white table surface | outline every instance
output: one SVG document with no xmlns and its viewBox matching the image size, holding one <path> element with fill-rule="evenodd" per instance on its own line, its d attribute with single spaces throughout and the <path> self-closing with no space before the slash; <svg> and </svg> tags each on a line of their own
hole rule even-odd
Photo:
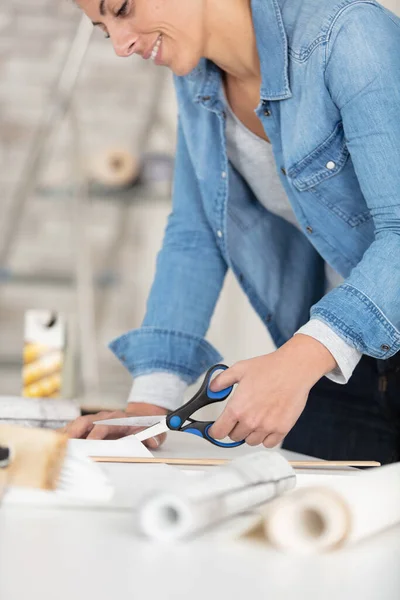
<svg viewBox="0 0 400 600">
<path fill-rule="evenodd" d="M 171 545 L 156 544 L 142 539 L 135 531 L 135 516 L 128 511 L 78 509 L 68 510 L 4 507 L 0 508 L 0 600 L 73 600 L 148 599 L 199 600 L 208 597 L 226 600 L 261 598 L 324 600 L 400 600 L 400 528 L 390 530 L 353 547 L 317 557 L 297 557 L 284 555 L 268 547 L 212 534 L 188 542 Z M 158 455 L 171 456 L 232 457 L 252 450 L 245 447 L 229 451 L 216 448 L 200 439 L 172 433 Z M 134 488 L 135 475 L 143 465 L 102 465 L 119 490 L 126 494 Z M 302 458 L 295 454 L 283 452 L 290 459 Z"/>
</svg>

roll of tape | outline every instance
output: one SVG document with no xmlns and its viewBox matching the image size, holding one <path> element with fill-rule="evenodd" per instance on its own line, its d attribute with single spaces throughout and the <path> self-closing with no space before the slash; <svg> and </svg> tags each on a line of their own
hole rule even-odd
<svg viewBox="0 0 400 600">
<path fill-rule="evenodd" d="M 113 188 L 122 188 L 130 186 L 138 179 L 140 171 L 140 160 L 127 150 L 115 148 L 106 150 L 95 157 L 92 162 L 90 171 L 90 175 L 93 181 L 106 187 Z"/>
</svg>

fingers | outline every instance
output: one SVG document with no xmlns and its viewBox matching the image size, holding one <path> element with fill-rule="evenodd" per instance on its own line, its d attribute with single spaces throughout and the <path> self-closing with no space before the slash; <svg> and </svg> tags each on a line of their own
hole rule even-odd
<svg viewBox="0 0 400 600">
<path fill-rule="evenodd" d="M 69 438 L 86 438 L 93 428 L 93 424 L 94 416 L 90 415 L 86 415 L 78 418 L 74 421 L 65 427 L 65 432 Z M 100 412 L 99 419 L 103 418 L 102 417 Z"/>
<path fill-rule="evenodd" d="M 161 435 L 153 437 L 148 439 L 143 442 L 145 446 L 149 448 L 151 450 L 156 450 L 162 444 L 163 444 L 166 438 L 166 434 L 161 434 Z"/>
<path fill-rule="evenodd" d="M 237 442 L 244 440 L 246 440 L 249 435 L 253 432 L 253 429 L 245 424 L 244 422 L 242 423 L 238 422 L 236 425 L 230 433 L 228 434 L 231 440 Z M 265 437 L 265 432 L 263 438 L 264 439 Z"/>
<path fill-rule="evenodd" d="M 285 436 L 279 433 L 270 433 L 264 440 L 263 445 L 267 448 L 271 449 L 275 447 L 281 443 Z"/>
<path fill-rule="evenodd" d="M 70 423 L 65 427 L 63 432 L 67 434 L 69 438 L 87 438 L 91 434 L 92 430 L 99 426 L 94 426 L 93 421 L 109 418 L 114 418 L 127 416 L 124 412 L 120 411 L 108 412 L 110 411 L 103 411 L 95 415 L 88 415 L 79 417 L 74 421 Z M 105 439 L 101 437 L 93 437 L 90 439 Z M 97 433 L 93 435 L 101 435 Z"/>
<path fill-rule="evenodd" d="M 249 434 L 245 439 L 248 445 L 253 447 L 258 446 L 262 444 L 266 438 L 265 433 L 264 431 L 255 431 Z"/>
<path fill-rule="evenodd" d="M 121 426 L 117 427 L 102 425 L 95 425 L 87 436 L 87 439 L 100 440 L 108 439 L 110 440 L 114 439 L 118 439 L 138 432 L 138 428 L 126 427 Z"/>
<path fill-rule="evenodd" d="M 107 426 L 97 425 L 92 428 L 90 432 L 87 436 L 87 439 L 97 440 L 101 440 L 106 439 L 108 432 L 110 428 Z"/>
<path fill-rule="evenodd" d="M 104 440 L 102 439 L 114 440 L 137 433 L 142 429 L 137 427 L 120 426 L 94 425 L 93 421 L 98 421 L 106 419 L 126 417 L 127 413 L 120 411 L 103 411 L 98 414 L 83 416 L 70 423 L 59 432 L 67 434 L 71 438 L 84 438 L 92 440 Z M 155 450 L 166 440 L 166 434 L 163 434 L 145 441 L 145 445 L 150 449 Z M 164 410 L 157 408 L 154 414 L 163 414 Z M 151 412 L 154 407 L 150 407 L 148 412 Z M 144 407 L 143 412 L 147 412 Z"/>
<path fill-rule="evenodd" d="M 222 414 L 209 430 L 209 433 L 214 439 L 221 440 L 229 436 L 235 427 L 237 423 L 237 419 L 229 409 L 230 408 L 226 407 Z"/>
<path fill-rule="evenodd" d="M 244 368 L 243 362 L 239 362 L 230 368 L 222 372 L 211 381 L 210 387 L 211 391 L 217 392 L 229 387 L 239 382 L 242 376 Z"/>
</svg>

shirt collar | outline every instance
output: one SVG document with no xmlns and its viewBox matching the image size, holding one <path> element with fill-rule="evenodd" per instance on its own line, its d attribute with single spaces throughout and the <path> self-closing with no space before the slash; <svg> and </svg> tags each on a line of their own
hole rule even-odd
<svg viewBox="0 0 400 600">
<path fill-rule="evenodd" d="M 260 59 L 261 69 L 261 100 L 283 100 L 291 97 L 288 70 L 288 43 L 278 0 L 251 0 L 254 27 L 256 36 L 256 41 Z M 220 76 L 219 69 L 210 61 L 203 59 L 187 78 L 193 83 L 193 100 L 198 101 L 214 101 L 219 93 L 220 83 Z"/>
</svg>

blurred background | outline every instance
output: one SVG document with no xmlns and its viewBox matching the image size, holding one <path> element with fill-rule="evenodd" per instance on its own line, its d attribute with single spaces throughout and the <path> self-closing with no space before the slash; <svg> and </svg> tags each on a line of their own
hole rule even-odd
<svg viewBox="0 0 400 600">
<path fill-rule="evenodd" d="M 176 106 L 172 78 L 169 72 L 137 57 L 122 59 L 115 56 L 111 44 L 100 31 L 87 32 L 82 26 L 80 11 L 68 0 L 13 0 L 0 6 L 0 394 L 20 395 L 25 312 L 31 309 L 44 309 L 67 315 L 69 323 L 69 345 L 73 352 L 73 384 L 66 393 L 78 396 L 85 407 L 117 407 L 125 404 L 132 381 L 130 376 L 107 348 L 108 341 L 141 324 L 167 216 L 171 207 L 171 180 L 175 143 Z M 229 362 L 273 349 L 268 335 L 232 278 L 228 278 L 208 335 L 210 340 Z M 75 162 L 81 157 L 85 173 L 77 174 Z M 140 180 L 134 184 L 137 163 L 140 162 Z M 39 158 L 35 154 L 42 145 L 44 150 Z M 78 71 L 76 85 L 70 84 Z M 77 190 L 77 180 L 83 184 Z"/>
<path fill-rule="evenodd" d="M 73 2 L 68 0 L 6 0 L 0 7 L 0 395 L 20 395 L 26 310 L 42 309 L 65 315 L 68 323 L 68 383 L 65 394 L 76 397 L 86 409 L 124 407 L 132 381 L 130 376 L 106 347 L 108 342 L 141 323 L 167 216 L 171 205 L 170 191 L 175 143 L 176 104 L 170 73 L 136 57 L 122 59 L 115 56 L 111 45 L 99 30 L 92 32 Z M 268 334 L 232 277 L 228 277 L 207 337 L 223 355 L 227 363 L 271 351 L 273 347 Z M 384 4 L 400 14 L 400 0 L 384 0 Z"/>
</svg>

